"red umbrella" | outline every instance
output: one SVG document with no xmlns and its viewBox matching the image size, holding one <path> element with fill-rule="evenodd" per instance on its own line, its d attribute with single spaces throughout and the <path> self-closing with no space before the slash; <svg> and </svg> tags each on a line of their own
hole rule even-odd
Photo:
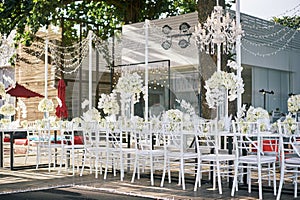
<svg viewBox="0 0 300 200">
<path fill-rule="evenodd" d="M 44 97 L 44 96 L 29 89 L 28 89 L 25 87 L 17 83 L 16 82 L 15 87 L 11 86 L 7 88 L 6 89 L 6 93 L 10 94 L 11 96 L 18 97 L 30 98 L 31 97 Z"/>
<path fill-rule="evenodd" d="M 62 118 L 67 118 L 68 116 L 68 112 L 65 100 L 65 91 L 66 87 L 65 83 L 63 79 L 61 79 L 60 81 L 59 79 L 58 86 L 58 97 L 61 101 L 62 104 L 57 106 L 56 109 L 56 113 L 55 113 L 57 117 Z"/>
</svg>

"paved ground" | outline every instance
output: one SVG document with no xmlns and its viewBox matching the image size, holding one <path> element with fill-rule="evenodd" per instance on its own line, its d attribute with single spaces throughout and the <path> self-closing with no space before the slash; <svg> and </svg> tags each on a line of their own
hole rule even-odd
<svg viewBox="0 0 300 200">
<path fill-rule="evenodd" d="M 92 173 L 92 175 L 86 174 L 81 177 L 77 174 L 74 176 L 63 174 L 58 175 L 55 171 L 50 173 L 45 169 L 39 170 L 31 169 L 12 171 L 5 169 L 0 169 L 0 199 L 71 199 L 123 199 L 121 198 L 131 199 L 185 199 L 257 199 L 258 195 L 255 191 L 249 194 L 246 189 L 240 189 L 234 198 L 230 196 L 230 190 L 227 183 L 225 181 L 223 186 L 224 190 L 222 195 L 219 194 L 217 190 L 212 190 L 210 183 L 203 184 L 201 188 L 196 192 L 193 191 L 192 179 L 188 179 L 187 184 L 186 183 L 187 188 L 184 192 L 175 180 L 170 184 L 167 182 L 163 188 L 159 187 L 160 177 L 156 175 L 155 186 L 150 186 L 149 177 L 143 177 L 134 183 L 129 182 L 132 175 L 128 174 L 123 182 L 119 181 L 119 177 L 113 177 L 111 174 L 106 181 L 101 174 L 97 180 Z M 274 199 L 274 197 L 271 190 L 266 189 L 264 193 L 264 199 Z M 283 194 L 282 199 L 293 199 L 292 190 L 288 193 Z"/>
<path fill-rule="evenodd" d="M 188 199 L 225 199 L 229 200 L 242 199 L 257 199 L 259 194 L 255 191 L 249 194 L 245 187 L 240 189 L 233 198 L 230 195 L 230 189 L 227 182 L 224 179 L 223 186 L 223 194 L 219 195 L 218 190 L 212 190 L 212 186 L 210 182 L 204 182 L 201 188 L 196 192 L 193 191 L 193 177 L 187 177 L 186 188 L 185 192 L 177 183 L 176 175 L 171 184 L 166 181 L 163 189 L 159 186 L 161 177 L 158 171 L 155 177 L 155 186 L 151 186 L 149 177 L 145 175 L 135 182 L 131 184 L 131 174 L 126 174 L 124 181 L 120 182 L 118 174 L 115 178 L 110 172 L 106 181 L 101 174 L 96 180 L 94 174 L 89 174 L 87 169 L 81 178 L 78 173 L 74 176 L 64 171 L 59 175 L 55 170 L 49 173 L 47 168 L 18 170 L 12 171 L 8 169 L 8 165 L 5 163 L 5 168 L 0 170 L 0 199 L 41 199 L 45 200 L 50 199 L 88 199 L 92 200 L 103 199 L 131 199 L 135 200 L 142 199 L 173 199 L 177 200 Z M 275 199 L 271 188 L 264 186 L 264 199 Z M 289 190 L 282 194 L 282 199 L 293 199 L 293 190 Z M 18 164 L 23 166 L 23 160 Z M 18 159 L 16 159 L 16 166 L 18 163 Z"/>
</svg>

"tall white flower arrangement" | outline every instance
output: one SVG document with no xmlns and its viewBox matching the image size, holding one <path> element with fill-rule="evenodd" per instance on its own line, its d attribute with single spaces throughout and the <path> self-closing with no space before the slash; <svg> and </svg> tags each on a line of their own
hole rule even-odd
<svg viewBox="0 0 300 200">
<path fill-rule="evenodd" d="M 293 95 L 290 97 L 289 97 L 287 102 L 288 106 L 288 111 L 294 113 L 299 111 L 300 109 L 300 96 L 299 94 L 297 95 Z"/>
<path fill-rule="evenodd" d="M 216 71 L 211 77 L 211 78 L 206 81 L 204 86 L 207 91 L 206 94 L 206 100 L 210 108 L 215 108 L 219 105 L 223 103 L 226 99 L 224 99 L 224 88 L 227 92 L 227 97 L 229 101 L 231 101 L 235 100 L 238 96 L 238 94 L 242 94 L 244 91 L 244 87 L 243 78 L 239 77 L 233 73 L 229 73 L 224 71 Z M 227 66 L 234 70 L 238 70 L 238 69 L 242 70 L 242 67 L 238 65 L 235 61 L 228 61 Z"/>
<path fill-rule="evenodd" d="M 117 92 L 121 93 L 121 97 L 123 95 L 127 97 L 128 98 L 132 97 L 135 94 L 139 94 L 143 89 L 143 81 L 140 76 L 136 73 L 131 73 L 133 74 L 128 73 L 121 77 L 120 77 L 116 86 L 116 92 Z"/>
<path fill-rule="evenodd" d="M 140 76 L 136 73 L 127 73 L 123 75 L 125 76 L 120 77 L 116 86 L 116 92 L 120 92 L 121 102 L 121 116 L 125 118 L 126 113 L 131 115 L 132 117 L 134 110 L 133 112 L 134 108 L 133 105 L 139 101 L 140 93 L 144 90 L 143 85 L 143 81 Z"/>
<path fill-rule="evenodd" d="M 100 99 L 99 97 L 98 107 L 99 109 L 103 109 L 103 112 L 108 115 L 118 114 L 120 109 L 117 101 L 116 96 L 117 95 L 115 90 L 113 90 L 113 92 L 108 95 L 109 94 L 101 94 Z"/>
<path fill-rule="evenodd" d="M 208 104 L 210 108 L 215 108 L 219 105 L 223 103 L 225 100 L 223 96 L 221 95 L 223 94 L 222 89 L 224 89 L 225 88 L 228 92 L 228 100 L 231 101 L 235 100 L 239 94 L 244 92 L 244 84 L 242 78 L 237 77 L 234 73 L 230 73 L 223 71 L 216 71 L 211 77 L 211 78 L 206 81 L 204 86 L 207 91 L 206 94 L 206 99 Z"/>
</svg>

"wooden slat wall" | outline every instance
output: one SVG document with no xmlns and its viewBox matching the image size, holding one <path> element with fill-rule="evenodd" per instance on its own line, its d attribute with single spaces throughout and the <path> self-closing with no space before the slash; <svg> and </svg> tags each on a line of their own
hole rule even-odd
<svg viewBox="0 0 300 200">
<path fill-rule="evenodd" d="M 35 45 L 31 45 L 31 47 L 27 47 L 20 45 L 17 51 L 17 60 L 15 68 L 15 80 L 20 84 L 40 94 L 45 95 L 45 80 L 44 82 L 45 75 L 45 69 L 44 54 L 39 55 L 40 52 L 43 52 L 44 44 L 40 42 L 35 42 L 39 47 Z M 27 118 L 23 119 L 20 112 L 18 110 L 15 118 L 21 120 L 19 121 L 26 120 L 31 121 L 43 118 L 44 114 L 38 111 L 38 105 L 42 98 L 36 97 L 31 98 L 20 98 L 26 104 L 27 110 Z M 55 98 L 57 95 L 57 90 L 54 86 L 54 79 L 55 75 L 53 73 L 56 71 L 52 70 L 52 67 L 49 60 L 48 69 L 48 99 L 52 99 L 56 108 L 57 102 Z M 55 111 L 50 113 L 50 116 L 55 116 Z"/>
</svg>

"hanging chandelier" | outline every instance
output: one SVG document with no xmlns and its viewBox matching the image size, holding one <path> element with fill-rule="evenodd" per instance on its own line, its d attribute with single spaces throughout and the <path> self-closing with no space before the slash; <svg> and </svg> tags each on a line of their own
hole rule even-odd
<svg viewBox="0 0 300 200">
<path fill-rule="evenodd" d="M 199 46 L 201 51 L 204 51 L 209 54 L 215 54 L 215 46 L 221 47 L 222 45 L 223 53 L 227 53 L 234 49 L 236 40 L 238 36 L 243 34 L 243 31 L 240 26 L 236 26 L 235 20 L 231 19 L 228 12 L 224 15 L 223 8 L 219 5 L 217 0 L 217 6 L 215 6 L 210 16 L 208 17 L 206 22 L 202 26 L 199 22 L 195 28 L 194 37 L 195 35 L 197 45 Z"/>
</svg>

